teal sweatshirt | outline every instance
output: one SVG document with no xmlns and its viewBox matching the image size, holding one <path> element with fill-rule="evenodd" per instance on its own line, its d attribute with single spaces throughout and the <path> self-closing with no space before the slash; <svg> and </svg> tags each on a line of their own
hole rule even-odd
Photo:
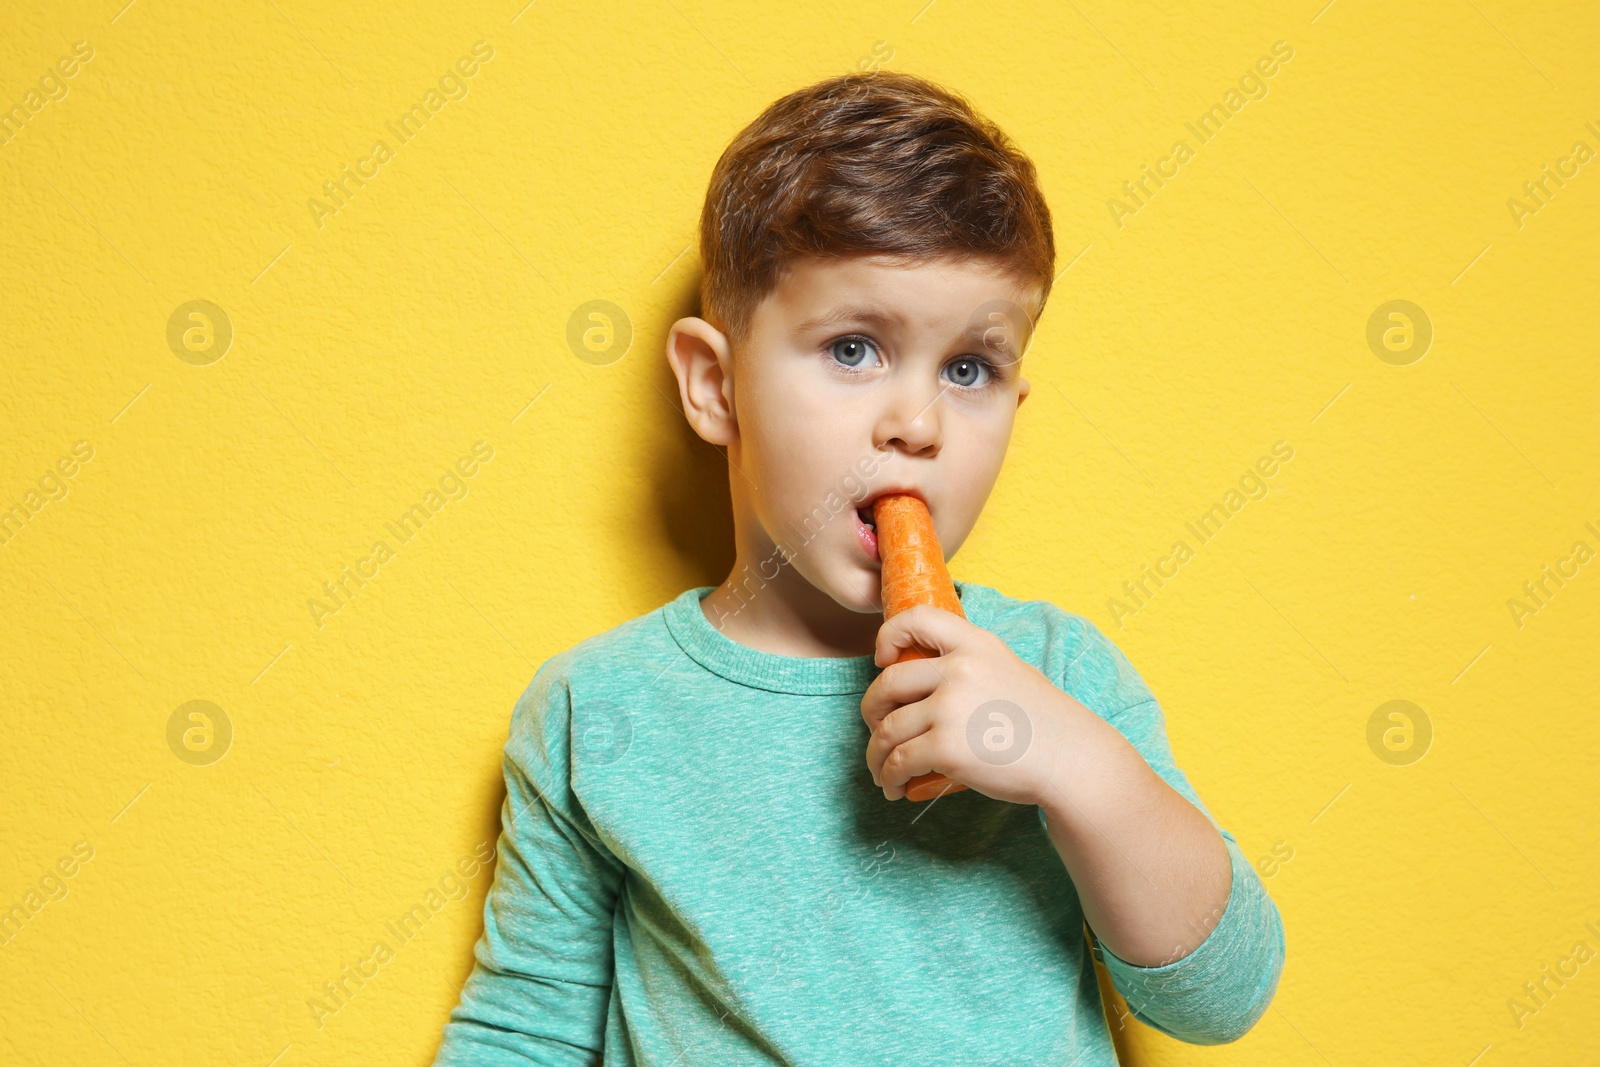
<svg viewBox="0 0 1600 1067">
<path fill-rule="evenodd" d="M 770 654 L 735 642 L 709 623 L 698 602 L 714 588 L 704 585 L 544 661 L 513 710 L 503 763 L 506 790 L 497 862 L 472 971 L 445 1028 L 436 1067 L 597 1064 L 660 1067 L 925 1063 L 1106 1067 L 1117 1062 L 1090 955 L 1101 960 L 1136 1018 L 1183 1041 L 1207 1045 L 1238 1039 L 1261 1016 L 1274 994 L 1286 952 L 1281 917 L 1232 835 L 1219 828 L 1232 861 L 1232 891 L 1221 918 L 1192 953 L 1160 967 L 1136 967 L 1090 940 L 1075 886 L 1047 834 L 1042 810 L 964 790 L 927 803 L 885 800 L 864 760 L 869 735 L 859 704 L 877 669 L 872 657 L 810 658 Z M 956 581 L 964 613 L 1125 736 L 1163 779 L 1211 819 L 1170 752 L 1160 707 L 1129 661 L 1090 621 L 1041 600 L 1019 601 L 983 585 Z"/>
</svg>

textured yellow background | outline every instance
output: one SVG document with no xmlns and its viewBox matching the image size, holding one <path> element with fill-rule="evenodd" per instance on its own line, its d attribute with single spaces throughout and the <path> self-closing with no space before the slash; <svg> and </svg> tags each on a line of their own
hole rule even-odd
<svg viewBox="0 0 1600 1067">
<path fill-rule="evenodd" d="M 499 757 L 514 699 L 547 656 L 724 574 L 732 556 L 724 460 L 685 427 L 661 350 L 667 325 L 696 306 L 695 224 L 709 170 L 732 133 L 784 92 L 861 64 L 918 72 L 967 93 L 1036 159 L 1053 210 L 1063 271 L 1027 364 L 1035 388 L 992 503 L 952 567 L 957 576 L 1087 614 L 1125 650 L 1162 700 L 1179 763 L 1260 868 L 1288 926 L 1288 962 L 1274 1007 L 1238 1046 L 1193 1049 L 1131 1022 L 1118 1040 L 1128 1063 L 1571 1065 L 1600 1043 L 1600 960 L 1576 963 L 1576 942 L 1600 953 L 1596 759 L 1600 561 L 1576 562 L 1574 543 L 1600 550 L 1595 291 L 1600 272 L 1600 161 L 1570 162 L 1575 141 L 1600 151 L 1596 7 L 1481 0 L 1397 6 L 1362 0 L 1188 11 L 1107 3 L 770 5 L 722 2 L 421 4 L 115 1 L 0 12 L 0 108 L 24 107 L 1 149 L 0 508 L 24 507 L 2 546 L 0 909 L 24 909 L 0 939 L 0 1062 L 57 1064 L 427 1064 L 469 966 L 490 871 L 472 858 L 498 827 Z M 1367 340 L 1368 318 L 1389 300 L 1412 301 L 1433 325 L 1431 347 L 1381 360 Z M 1433 735 L 1422 760 L 1386 763 L 1368 722 L 1391 699 L 1414 702 Z M 1281 440 L 1294 454 L 1206 545 L 1185 530 Z M 612 300 L 632 323 L 631 348 L 597 355 L 567 343 L 568 318 L 588 300 Z M 1207 144 L 1186 129 L 1281 40 L 1294 52 Z M 219 353 L 168 344 L 168 319 L 196 299 L 219 306 L 234 336 Z M 1194 555 L 1131 616 L 1110 603 L 1182 539 Z M 383 939 L 393 956 L 332 1015 L 307 1006 Z M 1193 155 L 1131 214 L 1108 205 L 1181 139 Z M 214 703 L 233 731 L 220 761 L 221 731 L 168 743 L 173 713 L 192 700 Z M 389 129 L 466 56 L 473 75 L 451 81 L 408 141 Z M 1549 564 L 1578 573 L 1528 613 L 1507 605 Z M 1547 166 L 1578 170 L 1541 205 L 1523 191 Z M 422 531 L 403 544 L 384 524 L 433 502 Z M 336 205 L 322 187 L 360 164 L 372 176 Z M 359 565 L 371 576 L 340 606 L 323 589 Z M 1524 989 L 1550 966 L 1578 972 L 1535 1002 Z M 416 904 L 429 921 L 403 946 L 387 930 Z M 57 83 L 45 77 L 82 40 L 93 55 Z M 447 477 L 477 441 L 493 458 Z"/>
</svg>

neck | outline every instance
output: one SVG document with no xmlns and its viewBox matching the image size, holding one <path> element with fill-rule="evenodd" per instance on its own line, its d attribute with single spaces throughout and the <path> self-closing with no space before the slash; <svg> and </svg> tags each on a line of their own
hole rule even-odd
<svg viewBox="0 0 1600 1067">
<path fill-rule="evenodd" d="M 737 560 L 729 576 L 700 603 L 703 612 L 712 625 L 732 640 L 763 652 L 796 657 L 851 657 L 872 654 L 883 619 L 878 611 L 861 612 L 845 607 L 797 573 L 791 565 L 785 563 L 771 580 L 760 575 L 773 569 L 769 563 L 764 572 Z"/>
</svg>

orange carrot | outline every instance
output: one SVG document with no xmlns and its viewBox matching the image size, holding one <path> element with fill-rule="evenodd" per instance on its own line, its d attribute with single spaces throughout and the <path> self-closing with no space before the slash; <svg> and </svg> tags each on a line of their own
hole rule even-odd
<svg viewBox="0 0 1600 1067">
<path fill-rule="evenodd" d="M 926 504 L 920 498 L 906 494 L 890 494 L 876 500 L 872 507 L 881 566 L 882 597 L 885 620 L 914 606 L 928 603 L 965 618 Z M 910 778 L 904 787 L 907 800 L 921 801 L 968 788 L 935 771 Z M 901 653 L 896 662 L 933 657 L 937 654 L 915 644 Z"/>
</svg>

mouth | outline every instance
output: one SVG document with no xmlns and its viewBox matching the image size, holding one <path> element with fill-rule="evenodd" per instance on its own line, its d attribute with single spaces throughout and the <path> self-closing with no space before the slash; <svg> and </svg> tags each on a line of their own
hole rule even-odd
<svg viewBox="0 0 1600 1067">
<path fill-rule="evenodd" d="M 854 533 L 869 559 L 881 561 L 878 542 L 874 506 L 877 500 L 887 495 L 911 495 L 922 499 L 922 494 L 917 490 L 895 487 L 888 487 L 875 492 L 862 504 L 855 509 Z"/>
</svg>

